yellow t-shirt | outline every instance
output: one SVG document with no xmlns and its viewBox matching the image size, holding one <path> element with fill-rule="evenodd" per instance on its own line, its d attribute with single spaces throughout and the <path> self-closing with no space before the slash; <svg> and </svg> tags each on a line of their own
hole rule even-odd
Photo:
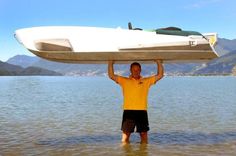
<svg viewBox="0 0 236 156">
<path fill-rule="evenodd" d="M 124 101 L 123 105 L 123 109 L 126 110 L 147 110 L 148 93 L 150 86 L 154 84 L 155 82 L 156 76 L 147 77 L 145 78 L 141 78 L 138 80 L 135 79 L 131 77 L 127 78 L 128 77 L 117 76 L 117 82 L 122 88 Z"/>
</svg>

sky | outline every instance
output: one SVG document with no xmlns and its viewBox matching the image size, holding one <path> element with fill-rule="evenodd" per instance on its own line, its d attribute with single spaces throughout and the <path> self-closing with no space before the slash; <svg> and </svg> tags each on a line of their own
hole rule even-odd
<svg viewBox="0 0 236 156">
<path fill-rule="evenodd" d="M 115 28 L 119 27 L 127 29 L 127 23 L 131 22 L 134 27 L 139 27 L 145 29 L 151 29 L 172 26 L 180 27 L 184 30 L 191 30 L 203 33 L 212 32 L 217 32 L 219 38 L 236 39 L 236 0 L 0 0 L 0 61 L 7 61 L 9 58 L 19 54 L 34 56 L 30 52 L 25 49 L 22 45 L 18 43 L 14 37 L 15 30 L 22 28 L 41 26 L 85 26 L 104 27 Z"/>
</svg>

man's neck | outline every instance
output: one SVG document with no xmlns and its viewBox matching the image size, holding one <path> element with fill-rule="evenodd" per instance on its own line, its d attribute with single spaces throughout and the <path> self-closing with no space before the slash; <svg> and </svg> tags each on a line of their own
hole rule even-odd
<svg viewBox="0 0 236 156">
<path fill-rule="evenodd" d="M 142 79 L 141 78 L 141 76 L 137 77 L 133 77 L 132 74 L 130 77 L 136 80 Z"/>
</svg>

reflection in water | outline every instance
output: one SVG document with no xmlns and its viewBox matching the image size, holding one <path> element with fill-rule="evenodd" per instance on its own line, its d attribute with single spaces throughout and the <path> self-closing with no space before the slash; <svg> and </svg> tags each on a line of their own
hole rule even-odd
<svg viewBox="0 0 236 156">
<path fill-rule="evenodd" d="M 127 143 L 129 144 L 124 144 L 122 145 L 124 153 L 124 155 L 131 156 L 138 156 L 136 155 L 143 156 L 148 156 L 148 151 L 147 147 L 148 149 L 148 144 L 131 144 Z"/>
<path fill-rule="evenodd" d="M 66 147 L 83 144 L 93 145 L 94 144 L 112 144 L 119 143 L 120 141 L 120 136 L 116 135 L 84 135 L 82 136 L 75 136 L 63 138 L 51 138 L 42 140 L 38 140 L 35 144 L 40 145 L 52 146 L 57 147 Z"/>
<path fill-rule="evenodd" d="M 225 143 L 229 142 L 236 141 L 236 132 L 211 133 L 207 134 L 207 133 L 196 132 L 192 132 L 176 131 L 177 132 L 150 133 L 149 136 L 149 144 L 154 144 L 162 146 L 177 145 L 212 145 Z M 73 146 L 83 144 L 93 145 L 94 144 L 115 144 L 120 142 L 120 136 L 118 135 L 84 135 L 82 136 L 75 136 L 63 138 L 49 138 L 42 140 L 38 140 L 35 144 L 44 146 L 65 147 Z M 131 143 L 129 144 L 124 144 L 123 143 L 124 147 L 129 147 L 132 143 L 138 144 L 139 140 L 137 135 L 135 135 L 135 136 L 131 138 Z M 146 144 L 142 144 L 140 145 L 144 145 Z"/>
<path fill-rule="evenodd" d="M 175 154 L 179 155 L 200 154 L 205 154 L 211 151 L 211 154 L 220 154 L 224 153 L 228 155 L 234 155 L 236 152 L 236 132 L 212 133 L 209 134 L 205 133 L 193 133 L 181 131 L 183 132 L 150 133 L 149 136 L 150 139 L 149 144 L 142 144 L 138 143 L 139 139 L 138 135 L 133 135 L 130 144 L 120 144 L 120 135 L 95 135 L 75 136 L 64 138 L 53 138 L 42 140 L 38 140 L 35 144 L 37 148 L 50 149 L 51 152 L 58 153 L 58 151 L 62 151 L 66 150 L 67 152 L 71 150 L 77 149 L 79 154 L 91 155 L 88 153 L 96 153 L 93 155 L 101 155 L 105 154 L 116 155 L 125 155 L 129 156 L 136 155 L 142 155 L 144 156 L 160 154 L 163 155 L 171 155 Z"/>
<path fill-rule="evenodd" d="M 176 132 L 157 133 L 151 133 L 150 136 L 151 140 L 149 140 L 153 143 L 156 143 L 162 145 L 210 145 L 219 144 L 227 142 L 236 141 L 236 132 L 231 132 L 213 133 L 208 133 L 194 132 L 190 132 L 178 131 Z"/>
</svg>

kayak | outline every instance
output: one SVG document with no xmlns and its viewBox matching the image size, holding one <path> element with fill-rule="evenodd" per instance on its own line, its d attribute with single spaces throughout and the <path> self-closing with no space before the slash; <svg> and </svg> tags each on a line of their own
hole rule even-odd
<svg viewBox="0 0 236 156">
<path fill-rule="evenodd" d="M 28 50 L 38 56 L 45 59 L 58 62 L 85 64 L 103 64 L 110 60 L 113 60 L 117 63 L 129 63 L 133 61 L 138 61 L 146 63 L 149 63 L 156 59 L 160 59 L 167 63 L 180 62 L 206 62 L 218 57 L 215 48 L 217 41 L 217 33 L 207 33 L 203 34 L 193 31 L 184 31 L 180 29 L 161 29 L 151 30 L 133 29 L 111 28 L 77 26 L 76 26 L 44 26 L 40 27 L 36 27 L 19 29 L 15 31 L 15 38 Z"/>
</svg>

